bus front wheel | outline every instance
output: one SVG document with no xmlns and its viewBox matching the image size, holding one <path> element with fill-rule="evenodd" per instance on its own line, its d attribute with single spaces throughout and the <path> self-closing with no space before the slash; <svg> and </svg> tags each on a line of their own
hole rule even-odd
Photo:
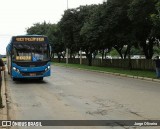
<svg viewBox="0 0 160 129">
<path fill-rule="evenodd" d="M 43 77 L 41 77 L 39 78 L 37 79 L 41 81 L 43 80 Z"/>
<path fill-rule="evenodd" d="M 12 80 L 14 81 L 18 80 L 17 79 L 13 77 Z"/>
</svg>

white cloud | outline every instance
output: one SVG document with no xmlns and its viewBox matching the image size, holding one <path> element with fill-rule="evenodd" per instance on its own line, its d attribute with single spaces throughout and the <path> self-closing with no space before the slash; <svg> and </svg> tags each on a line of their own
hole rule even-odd
<svg viewBox="0 0 160 129">
<path fill-rule="evenodd" d="M 59 21 L 63 14 L 64 10 L 68 9 L 67 8 L 67 0 L 4 0 L 0 2 L 0 46 L 1 44 L 0 50 L 0 54 L 5 54 L 5 48 L 9 41 L 11 37 L 11 35 L 22 35 L 26 33 L 26 28 L 32 26 L 34 23 L 46 21 L 47 22 L 53 23 L 57 23 Z M 81 5 L 86 5 L 102 3 L 103 0 L 68 0 L 68 7 L 71 8 L 79 7 Z"/>
</svg>

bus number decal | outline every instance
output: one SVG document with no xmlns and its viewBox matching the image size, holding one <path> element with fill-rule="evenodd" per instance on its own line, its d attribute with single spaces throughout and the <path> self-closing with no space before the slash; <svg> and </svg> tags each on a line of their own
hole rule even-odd
<svg viewBox="0 0 160 129">
<path fill-rule="evenodd" d="M 31 56 L 16 56 L 16 60 L 31 60 Z"/>
</svg>

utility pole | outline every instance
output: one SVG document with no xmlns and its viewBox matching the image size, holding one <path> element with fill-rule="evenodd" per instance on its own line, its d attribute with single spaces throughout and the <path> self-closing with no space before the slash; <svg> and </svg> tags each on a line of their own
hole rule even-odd
<svg viewBox="0 0 160 129">
<path fill-rule="evenodd" d="M 80 48 L 80 64 L 82 64 L 82 50 Z"/>
<path fill-rule="evenodd" d="M 67 45 L 66 50 L 66 64 L 68 64 L 68 56 L 69 50 Z M 67 1 L 67 11 L 68 9 L 68 0 Z"/>
<path fill-rule="evenodd" d="M 68 0 L 67 1 L 67 10 L 68 8 Z"/>
</svg>

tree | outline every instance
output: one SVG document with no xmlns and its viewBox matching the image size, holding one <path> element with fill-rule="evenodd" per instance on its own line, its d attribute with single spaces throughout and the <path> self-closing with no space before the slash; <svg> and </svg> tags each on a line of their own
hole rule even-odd
<svg viewBox="0 0 160 129">
<path fill-rule="evenodd" d="M 153 14 L 151 14 L 151 18 L 153 25 L 154 30 L 153 28 L 152 30 L 152 35 L 155 35 L 156 39 L 160 40 L 158 39 L 160 39 L 160 2 L 157 2 L 155 6 L 157 12 Z M 158 44 L 157 44 L 159 47 L 159 41 Z"/>
<path fill-rule="evenodd" d="M 52 51 L 54 52 L 52 54 L 53 56 L 55 52 L 56 53 L 58 57 L 60 63 L 61 57 L 65 58 L 64 57 L 64 45 L 62 41 L 62 35 L 58 24 L 52 24 L 49 29 L 47 34 L 49 39 L 49 41 L 52 47 Z"/>
<path fill-rule="evenodd" d="M 94 5 L 92 9 L 91 11 L 90 9 L 90 15 L 88 19 L 86 21 L 83 27 L 82 28 L 80 33 L 83 37 L 85 41 L 89 46 L 89 49 L 85 49 L 89 51 L 89 53 L 88 57 L 92 58 L 92 54 L 97 53 L 98 50 L 102 55 L 102 59 L 103 59 L 105 52 L 109 52 L 110 51 L 112 47 L 107 40 L 106 35 L 105 28 L 104 30 L 105 23 L 103 22 L 106 16 L 104 15 L 104 11 L 106 8 L 106 3 L 102 3 L 104 4 Z M 91 59 L 89 59 L 89 62 L 91 62 Z"/>
<path fill-rule="evenodd" d="M 58 57 L 60 63 L 61 56 L 63 56 L 62 52 L 64 51 L 64 44 L 62 42 L 62 35 L 58 25 L 56 24 L 52 24 L 44 22 L 42 23 L 37 23 L 32 26 L 31 27 L 27 29 L 27 34 L 32 35 L 32 34 L 41 35 L 45 35 L 47 36 L 52 47 L 52 53 L 53 57 L 55 52 L 56 53 Z"/>
<path fill-rule="evenodd" d="M 66 10 L 62 18 L 59 23 L 59 27 L 62 35 L 62 42 L 64 43 L 65 47 L 65 48 L 69 48 L 70 50 L 70 56 L 72 59 L 72 54 L 78 51 L 77 49 L 78 49 L 75 39 L 75 34 L 76 30 L 75 30 L 77 23 L 76 25 L 77 14 L 76 9 L 70 9 Z"/>
<path fill-rule="evenodd" d="M 92 10 L 95 6 L 96 5 L 91 5 L 89 6 L 81 6 L 78 8 L 74 9 L 70 9 L 66 11 L 65 12 L 61 20 L 59 26 L 60 24 L 60 29 L 62 33 L 62 38 L 65 45 L 65 47 L 67 47 L 71 50 L 71 54 L 75 52 L 79 53 L 77 52 L 80 50 L 81 50 L 85 51 L 88 59 L 91 59 L 92 57 L 93 51 L 91 49 L 92 44 L 88 44 L 87 40 L 85 40 L 84 35 L 82 35 L 80 34 L 83 27 L 89 19 L 91 14 L 93 13 Z M 91 65 L 91 60 L 89 60 L 89 65 Z"/>
<path fill-rule="evenodd" d="M 132 31 L 131 33 L 132 28 L 131 23 L 127 15 L 127 13 L 129 6 L 130 0 L 122 1 L 124 0 L 108 0 L 106 4 L 106 10 L 105 8 L 104 13 L 105 19 L 104 17 L 103 23 L 105 23 L 105 26 L 104 24 L 106 38 L 109 43 L 107 44 L 111 44 L 111 46 L 115 48 L 119 54 L 122 59 L 127 57 L 126 56 L 130 53 L 130 50 L 133 44 L 132 39 Z M 123 53 L 124 49 L 126 51 Z M 127 46 L 127 50 L 126 48 Z"/>
<path fill-rule="evenodd" d="M 130 7 L 128 11 L 128 15 L 132 23 L 133 29 L 134 39 L 142 49 L 144 54 L 146 57 L 146 59 L 151 59 L 153 55 L 153 46 L 155 45 L 156 41 L 156 37 L 154 33 L 151 33 L 154 31 L 154 27 L 151 20 L 151 14 L 152 14 L 156 13 L 155 6 L 157 0 L 133 0 L 130 5 Z"/>
<path fill-rule="evenodd" d="M 49 29 L 51 25 L 51 24 L 48 23 L 48 25 L 45 21 L 42 23 L 38 23 L 32 24 L 34 25 L 28 28 L 27 27 L 27 31 L 26 29 L 28 35 L 34 35 L 32 34 L 41 35 L 46 35 L 47 34 Z"/>
<path fill-rule="evenodd" d="M 83 44 L 81 44 L 81 46 L 82 50 L 86 52 L 86 56 L 88 60 L 89 64 L 87 65 L 91 66 L 92 64 L 92 59 L 94 55 L 94 58 L 99 48 L 100 44 L 99 45 L 100 41 L 99 36 L 100 31 L 98 27 L 99 27 L 99 20 L 96 20 L 99 18 L 97 18 L 98 16 L 96 12 L 99 12 L 99 8 L 97 7 L 100 7 L 96 5 L 92 5 L 90 6 L 86 6 L 81 12 L 81 13 L 86 14 L 84 13 L 83 12 L 85 8 L 86 13 L 88 12 L 88 15 L 86 15 L 86 18 L 84 23 L 82 27 L 80 32 L 80 36 L 82 36 L 83 40 Z"/>
</svg>

